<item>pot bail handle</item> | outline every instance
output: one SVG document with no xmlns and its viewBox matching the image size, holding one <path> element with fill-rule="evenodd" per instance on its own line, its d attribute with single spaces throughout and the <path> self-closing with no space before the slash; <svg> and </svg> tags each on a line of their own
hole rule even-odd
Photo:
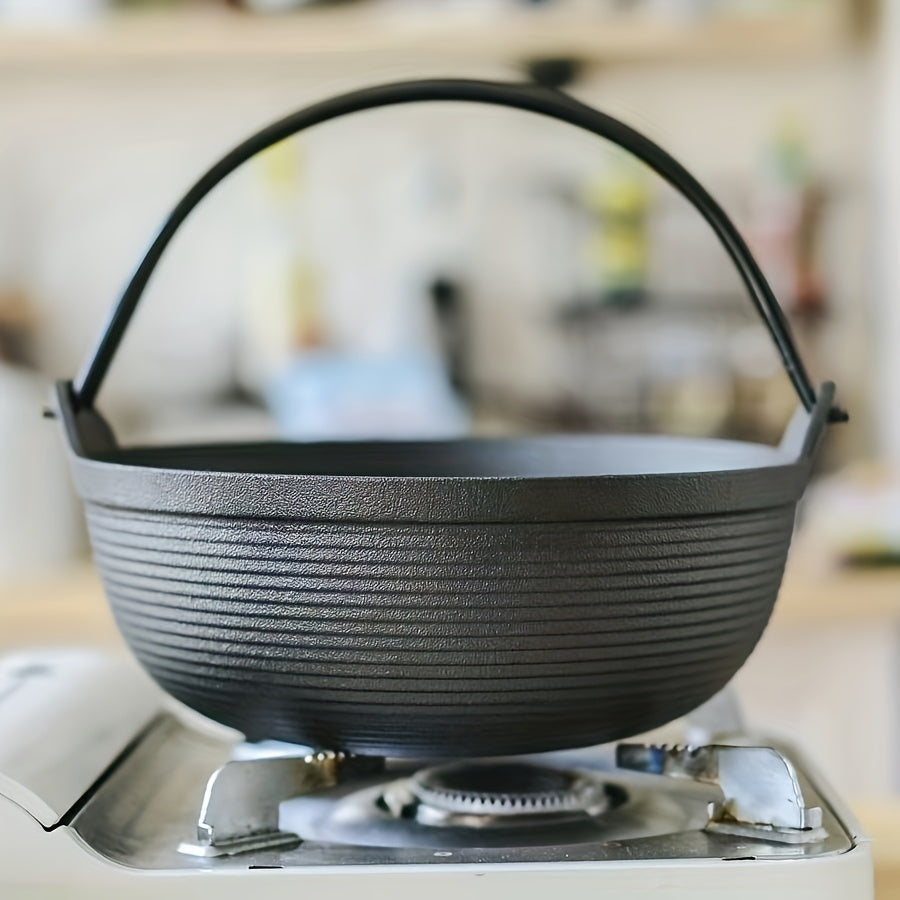
<svg viewBox="0 0 900 900">
<path fill-rule="evenodd" d="M 184 195 L 164 222 L 116 304 L 97 345 L 74 383 L 72 400 L 76 410 L 90 411 L 144 290 L 171 238 L 199 202 L 223 179 L 249 159 L 278 142 L 315 125 L 356 112 L 406 103 L 447 101 L 470 102 L 510 107 L 562 121 L 608 140 L 633 154 L 684 196 L 707 221 L 734 264 L 776 346 L 787 373 L 806 411 L 812 411 L 817 397 L 801 359 L 786 319 L 760 268 L 734 224 L 702 185 L 678 162 L 654 142 L 622 122 L 556 90 L 537 85 L 460 79 L 436 79 L 392 83 L 346 93 L 314 104 L 273 123 L 243 141 L 211 167 Z M 829 421 L 844 421 L 848 417 L 840 408 L 830 407 Z"/>
</svg>

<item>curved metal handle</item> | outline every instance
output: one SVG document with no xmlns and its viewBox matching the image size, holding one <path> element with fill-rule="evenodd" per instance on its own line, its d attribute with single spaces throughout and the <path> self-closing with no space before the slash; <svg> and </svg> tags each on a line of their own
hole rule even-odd
<svg viewBox="0 0 900 900">
<path fill-rule="evenodd" d="M 625 124 L 562 93 L 539 85 L 463 80 L 424 80 L 389 84 L 351 92 L 314 104 L 271 124 L 237 146 L 212 167 L 189 189 L 167 218 L 121 296 L 94 351 L 75 382 L 72 399 L 77 409 L 90 410 L 143 292 L 168 243 L 193 209 L 219 182 L 251 157 L 284 139 L 317 124 L 363 110 L 414 102 L 459 101 L 505 106 L 531 112 L 563 121 L 609 140 L 633 154 L 675 188 L 697 209 L 711 227 L 734 263 L 779 352 L 781 359 L 806 411 L 815 405 L 815 392 L 795 346 L 788 323 L 763 274 L 742 237 L 723 210 L 694 177 L 658 145 Z M 847 417 L 835 407 L 829 416 L 833 421 Z"/>
</svg>

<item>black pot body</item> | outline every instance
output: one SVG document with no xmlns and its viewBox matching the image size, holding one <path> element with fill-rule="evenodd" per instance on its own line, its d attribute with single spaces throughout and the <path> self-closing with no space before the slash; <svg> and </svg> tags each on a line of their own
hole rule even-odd
<svg viewBox="0 0 900 900">
<path fill-rule="evenodd" d="M 143 666 L 174 698 L 254 739 L 271 738 L 361 753 L 397 756 L 491 756 L 587 745 L 640 733 L 691 710 L 722 688 L 747 658 L 767 623 L 779 588 L 798 498 L 809 474 L 806 460 L 780 464 L 775 450 L 715 441 L 596 438 L 421 444 L 274 445 L 112 452 L 102 460 L 73 455 L 77 484 L 85 499 L 93 549 L 119 628 Z M 768 464 L 757 468 L 605 475 L 569 474 L 605 460 L 605 468 L 625 468 L 642 454 L 664 461 L 697 454 L 718 464 L 760 453 Z M 528 466 L 545 471 L 554 458 L 562 472 L 538 477 Z M 473 469 L 501 473 L 478 477 L 463 474 Z"/>
<path fill-rule="evenodd" d="M 625 124 L 556 91 L 533 85 L 430 79 L 368 88 L 312 104 L 256 132 L 210 167 L 176 204 L 141 259 L 76 383 L 60 383 L 57 396 L 80 492 L 86 503 L 94 550 L 119 627 L 146 668 L 174 697 L 254 738 L 277 738 L 341 750 L 398 756 L 480 756 L 539 751 L 612 740 L 658 726 L 700 704 L 725 684 L 750 653 L 771 614 L 787 553 L 795 509 L 827 420 L 843 420 L 829 383 L 814 391 L 777 300 L 739 232 L 702 185 L 663 149 Z M 803 407 L 780 448 L 665 438 L 559 438 L 488 442 L 233 445 L 122 451 L 93 404 L 148 281 L 174 235 L 199 202 L 240 164 L 294 134 L 344 115 L 399 104 L 447 101 L 505 106 L 556 119 L 618 144 L 659 174 L 699 211 L 732 260 L 778 351 Z"/>
</svg>

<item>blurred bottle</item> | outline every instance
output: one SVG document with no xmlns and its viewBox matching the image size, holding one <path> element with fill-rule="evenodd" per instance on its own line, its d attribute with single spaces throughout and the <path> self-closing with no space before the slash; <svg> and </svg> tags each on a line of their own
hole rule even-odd
<svg viewBox="0 0 900 900">
<path fill-rule="evenodd" d="M 650 196 L 644 173 L 640 167 L 631 160 L 617 155 L 614 160 L 601 176 L 587 186 L 585 198 L 586 206 L 595 216 L 595 227 L 588 239 L 587 253 L 590 267 L 597 279 L 600 295 L 605 303 L 622 307 L 631 307 L 639 304 L 645 295 L 649 256 L 649 237 L 648 222 L 650 207 Z"/>
<path fill-rule="evenodd" d="M 817 244 L 825 198 L 821 184 L 814 176 L 806 139 L 799 121 L 795 116 L 786 116 L 779 122 L 769 143 L 765 146 L 758 179 L 750 200 L 750 233 L 757 256 L 776 294 L 790 313 L 807 320 L 817 318 L 826 312 L 826 293 L 817 263 Z"/>
<path fill-rule="evenodd" d="M 791 318 L 800 353 L 810 371 L 814 373 L 820 369 L 822 327 L 828 311 L 827 294 L 819 264 L 818 245 L 826 196 L 821 180 L 816 176 L 802 124 L 797 115 L 785 115 L 777 124 L 763 151 L 758 180 L 750 197 L 749 234 L 754 252 L 780 303 Z M 735 417 L 748 423 L 755 419 L 754 429 L 762 436 L 770 436 L 781 428 L 796 401 L 790 385 L 780 372 L 768 375 L 737 371 L 739 390 Z"/>
<path fill-rule="evenodd" d="M 251 248 L 247 261 L 240 319 L 241 334 L 238 341 L 237 377 L 240 384 L 263 395 L 273 380 L 286 368 L 298 353 L 322 347 L 326 342 L 321 303 L 322 273 L 311 249 L 311 231 L 305 192 L 306 165 L 302 143 L 290 138 L 274 146 L 254 160 L 257 176 L 256 195 L 260 221 L 254 223 Z"/>
</svg>

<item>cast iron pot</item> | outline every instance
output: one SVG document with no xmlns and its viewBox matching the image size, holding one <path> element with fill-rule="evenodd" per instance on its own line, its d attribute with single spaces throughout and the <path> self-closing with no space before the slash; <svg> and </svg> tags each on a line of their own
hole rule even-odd
<svg viewBox="0 0 900 900">
<path fill-rule="evenodd" d="M 659 725 L 696 707 L 725 685 L 751 652 L 767 622 L 778 591 L 798 500 L 827 421 L 840 419 L 830 383 L 814 392 L 770 287 L 732 223 L 694 178 L 658 146 L 623 124 L 558 92 L 536 86 L 468 81 L 422 81 L 370 88 L 319 103 L 275 123 L 242 143 L 206 173 L 176 206 L 133 276 L 81 377 L 57 386 L 58 403 L 99 569 L 119 627 L 139 660 L 164 689 L 191 707 L 256 739 L 271 738 L 355 752 L 396 756 L 481 756 L 543 751 L 619 739 Z M 196 204 L 224 177 L 259 151 L 309 126 L 364 109 L 420 101 L 470 101 L 519 108 L 576 125 L 627 148 L 685 195 L 706 219 L 736 265 L 799 394 L 800 407 L 781 446 L 644 436 L 545 437 L 490 441 L 245 444 L 121 449 L 93 403 L 140 296 L 171 237 Z"/>
</svg>

